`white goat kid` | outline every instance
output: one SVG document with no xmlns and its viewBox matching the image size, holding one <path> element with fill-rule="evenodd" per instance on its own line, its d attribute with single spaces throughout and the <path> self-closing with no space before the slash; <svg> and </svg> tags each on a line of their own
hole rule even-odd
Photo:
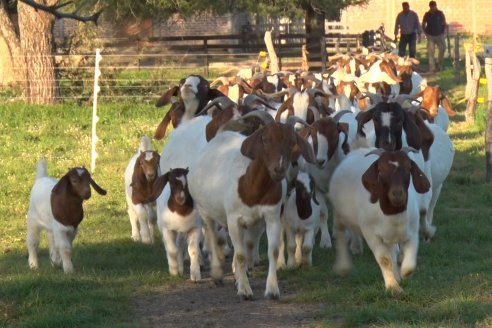
<svg viewBox="0 0 492 328">
<path fill-rule="evenodd" d="M 316 194 L 315 181 L 305 172 L 300 172 L 295 182 L 295 186 L 286 201 L 282 218 L 283 230 L 286 236 L 288 257 L 287 264 L 289 268 L 301 266 L 311 267 L 312 263 L 312 251 L 314 244 L 316 234 L 320 226 L 320 215 L 327 215 L 326 203 L 318 201 Z M 280 253 L 277 267 L 285 267 L 284 248 L 284 240 L 281 241 Z"/>
<path fill-rule="evenodd" d="M 189 193 L 187 179 L 188 169 L 177 168 L 169 171 L 157 179 L 154 185 L 154 197 L 157 197 L 157 222 L 161 232 L 166 252 L 170 275 L 182 275 L 184 267 L 183 260 L 184 247 L 188 244 L 188 254 L 190 258 L 190 279 L 195 282 L 201 279 L 200 265 L 199 265 L 202 222 L 194 206 L 194 202 Z"/>
<path fill-rule="evenodd" d="M 82 203 L 91 197 L 91 186 L 102 196 L 107 192 L 95 183 L 87 169 L 80 167 L 70 169 L 59 181 L 48 176 L 47 171 L 46 161 L 40 160 L 37 165 L 36 179 L 31 191 L 29 209 L 27 215 L 27 246 L 29 254 L 28 262 L 31 269 L 38 269 L 37 253 L 39 245 L 41 232 L 47 229 L 51 261 L 53 265 L 62 265 L 65 273 L 73 273 L 72 254 L 73 241 L 76 236 L 78 227 L 84 216 Z"/>
<path fill-rule="evenodd" d="M 160 174 L 159 165 L 160 155 L 152 149 L 152 145 L 150 139 L 146 136 L 142 136 L 138 151 L 131 157 L 126 168 L 124 177 L 126 201 L 128 208 L 128 213 L 132 230 L 131 236 L 134 241 L 141 241 L 147 244 L 152 244 L 154 241 L 154 226 L 156 219 L 155 200 L 151 199 L 153 186 L 154 182 Z"/>
</svg>

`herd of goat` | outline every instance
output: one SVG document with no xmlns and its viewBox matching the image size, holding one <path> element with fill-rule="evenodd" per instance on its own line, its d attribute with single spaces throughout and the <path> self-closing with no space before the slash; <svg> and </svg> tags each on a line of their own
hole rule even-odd
<svg viewBox="0 0 492 328">
<path fill-rule="evenodd" d="M 447 133 L 449 117 L 456 114 L 439 86 L 431 86 L 413 68 L 417 62 L 413 59 L 386 54 L 338 55 L 330 61 L 327 72 L 239 72 L 236 76 L 221 77 L 211 82 L 198 75 L 189 75 L 165 93 L 157 102 L 158 107 L 170 104 L 170 108 L 156 130 L 154 138 L 161 140 L 173 125 L 161 154 L 153 149 L 150 138 L 142 135 L 139 148 L 129 161 L 124 176 L 126 196 L 133 240 L 153 244 L 155 222 L 163 239 L 170 275 L 184 274 L 184 258 L 189 257 L 191 281 L 201 280 L 201 267 L 206 255 L 210 265 L 210 276 L 218 282 L 223 278 L 224 260 L 228 252 L 233 251 L 232 265 L 239 297 L 250 299 L 254 295 L 248 280 L 248 271 L 258 264 L 260 239 L 265 232 L 268 240 L 268 272 L 264 297 L 276 299 L 280 296 L 276 269 L 311 265 L 313 247 L 318 231 L 320 248 L 330 248 L 334 237 L 336 256 L 334 270 L 341 275 L 349 274 L 352 266 L 350 254 L 361 254 L 365 242 L 372 252 L 381 270 L 386 288 L 400 292 L 400 279 L 409 277 L 415 270 L 420 239 L 430 241 L 435 233 L 434 210 L 454 157 L 454 147 Z M 46 162 L 40 160 L 27 214 L 27 241 L 30 268 L 38 268 L 37 251 L 41 230 L 48 229 L 51 262 L 62 266 L 66 273 L 72 272 L 71 252 L 78 225 L 83 219 L 82 203 L 91 196 L 90 185 L 101 195 L 105 194 L 84 168 L 74 168 L 58 181 L 47 176 Z M 332 216 L 332 235 L 329 230 L 329 212 Z"/>
</svg>

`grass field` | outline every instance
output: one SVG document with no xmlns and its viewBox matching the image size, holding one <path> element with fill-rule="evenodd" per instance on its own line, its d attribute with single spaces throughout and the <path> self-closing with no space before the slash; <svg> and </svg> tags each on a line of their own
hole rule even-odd
<svg viewBox="0 0 492 328">
<path fill-rule="evenodd" d="M 154 287 L 181 283 L 187 278 L 173 278 L 169 276 L 161 242 L 149 246 L 131 241 L 123 187 L 123 173 L 128 160 L 136 150 L 141 134 L 153 135 L 156 126 L 163 116 L 163 112 L 150 105 L 125 103 L 99 106 L 98 141 L 97 148 L 99 155 L 93 177 L 109 194 L 103 197 L 95 193 L 85 206 L 85 217 L 75 241 L 73 260 L 76 274 L 64 275 L 60 269 L 50 267 L 46 239 L 41 242 L 40 269 L 34 272 L 28 269 L 25 242 L 25 220 L 30 189 L 34 180 L 36 163 L 39 158 L 47 158 L 49 174 L 60 178 L 70 167 L 82 165 L 90 168 L 91 128 L 92 108 L 74 105 L 44 106 L 30 106 L 22 104 L 4 104 L 0 106 L 0 282 L 0 327 L 139 327 L 131 303 L 134 297 L 147 294 Z M 347 278 L 339 278 L 332 272 L 335 250 L 314 249 L 312 268 L 279 272 L 279 277 L 299 293 L 294 303 L 323 303 L 319 317 L 320 326 L 427 327 L 492 327 L 492 223 L 492 188 L 485 180 L 483 107 L 475 126 L 464 123 L 463 86 L 452 83 L 453 72 L 449 70 L 441 73 L 437 81 L 446 91 L 459 113 L 454 119 L 449 132 L 457 149 L 453 168 L 445 184 L 436 209 L 435 220 L 438 230 L 433 242 L 421 244 L 417 269 L 412 278 L 402 284 L 405 292 L 398 296 L 385 291 L 382 277 L 371 253 L 366 249 L 364 255 L 354 259 L 355 271 Z M 153 144 L 161 152 L 164 142 Z"/>
</svg>

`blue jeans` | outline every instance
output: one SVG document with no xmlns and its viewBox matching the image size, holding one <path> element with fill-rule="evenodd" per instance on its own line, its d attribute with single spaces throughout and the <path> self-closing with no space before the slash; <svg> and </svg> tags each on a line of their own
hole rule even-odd
<svg viewBox="0 0 492 328">
<path fill-rule="evenodd" d="M 413 34 L 401 34 L 399 44 L 399 48 L 398 55 L 403 58 L 406 54 L 406 50 L 407 44 L 409 47 L 409 57 L 414 58 L 415 58 L 416 52 L 416 33 L 411 33 Z"/>
</svg>

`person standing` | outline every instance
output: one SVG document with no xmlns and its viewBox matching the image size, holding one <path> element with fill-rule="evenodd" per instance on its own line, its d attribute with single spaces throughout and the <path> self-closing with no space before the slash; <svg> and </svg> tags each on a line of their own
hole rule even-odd
<svg viewBox="0 0 492 328">
<path fill-rule="evenodd" d="M 400 36 L 398 56 L 403 57 L 406 55 L 406 49 L 408 44 L 409 52 L 409 57 L 415 58 L 416 52 L 416 41 L 420 42 L 421 40 L 422 29 L 417 13 L 411 10 L 408 2 L 402 2 L 402 10 L 397 16 L 395 24 L 395 32 L 394 30 L 395 39 L 396 41 L 399 32 Z"/>
<path fill-rule="evenodd" d="M 445 16 L 443 12 L 437 9 L 437 5 L 435 1 L 429 1 L 429 11 L 426 12 L 423 17 L 422 26 L 427 38 L 427 50 L 429 66 L 429 71 L 440 71 L 442 68 L 442 62 L 445 50 L 445 33 L 447 26 Z M 438 58 L 436 62 L 435 58 L 435 49 L 436 45 L 438 49 Z"/>
</svg>

